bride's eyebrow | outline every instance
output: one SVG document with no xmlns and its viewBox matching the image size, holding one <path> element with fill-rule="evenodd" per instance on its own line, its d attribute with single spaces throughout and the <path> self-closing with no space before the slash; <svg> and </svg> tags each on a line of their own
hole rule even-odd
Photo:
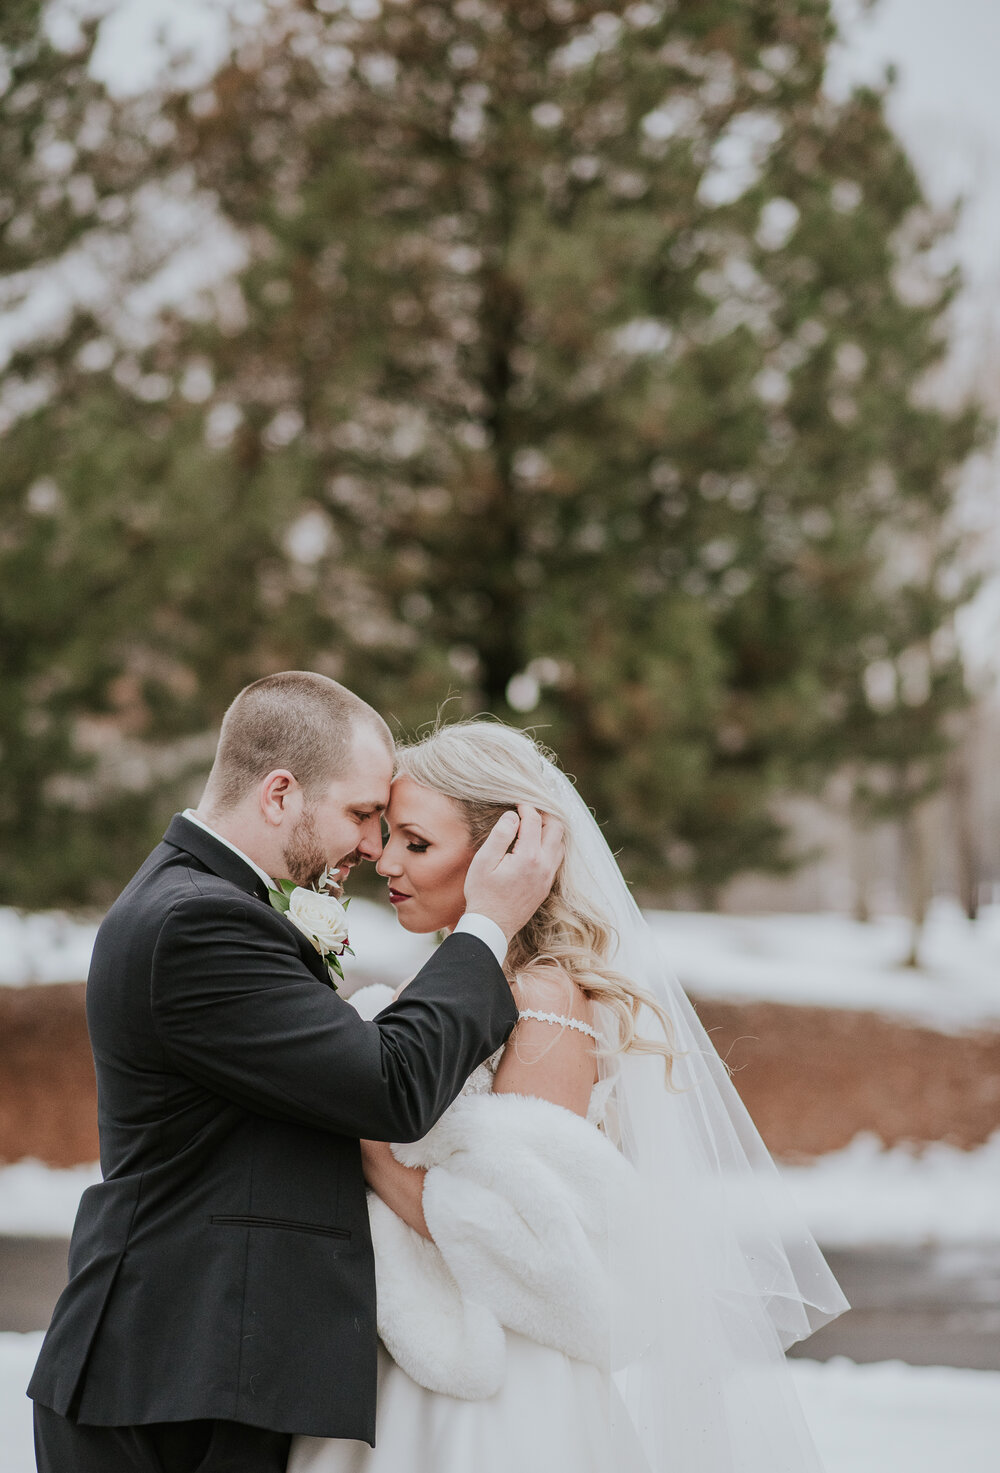
<svg viewBox="0 0 1000 1473">
<path fill-rule="evenodd" d="M 428 839 L 430 836 L 418 825 L 404 820 L 397 822 L 397 828 L 418 836 L 423 839 Z"/>
</svg>

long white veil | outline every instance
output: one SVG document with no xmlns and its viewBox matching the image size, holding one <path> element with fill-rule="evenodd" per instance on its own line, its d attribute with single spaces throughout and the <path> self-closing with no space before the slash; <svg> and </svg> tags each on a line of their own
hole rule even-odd
<svg viewBox="0 0 1000 1473">
<path fill-rule="evenodd" d="M 677 1050 L 672 1091 L 666 1088 L 662 1057 L 600 1049 L 601 1075 L 614 1081 L 605 1127 L 635 1168 L 636 1198 L 609 1203 L 612 1306 L 609 1353 L 615 1385 L 614 1473 L 816 1473 L 822 1467 L 803 1418 L 783 1352 L 849 1306 L 798 1211 L 695 1011 L 669 970 L 595 820 L 569 780 L 553 766 L 553 779 L 569 819 L 568 834 L 593 887 L 592 898 L 613 924 L 618 939 L 612 965 L 654 996 L 671 1018 Z M 658 1019 L 646 1008 L 638 1031 L 649 1038 L 663 1037 Z M 598 1027 L 604 1042 L 614 1037 L 612 1016 L 598 1005 Z"/>
</svg>

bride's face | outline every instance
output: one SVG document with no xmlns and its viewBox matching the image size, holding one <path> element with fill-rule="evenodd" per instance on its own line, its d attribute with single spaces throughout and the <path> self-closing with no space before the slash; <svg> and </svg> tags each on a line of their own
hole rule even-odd
<svg viewBox="0 0 1000 1473">
<path fill-rule="evenodd" d="M 458 805 L 448 797 L 401 775 L 393 781 L 385 819 L 390 832 L 376 871 L 389 881 L 389 898 L 404 929 L 420 933 L 453 928 L 465 911 L 464 880 L 475 850 Z"/>
</svg>

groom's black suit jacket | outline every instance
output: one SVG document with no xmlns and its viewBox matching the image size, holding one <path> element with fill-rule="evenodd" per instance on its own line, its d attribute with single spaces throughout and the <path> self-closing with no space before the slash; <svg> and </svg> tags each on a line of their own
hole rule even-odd
<svg viewBox="0 0 1000 1473">
<path fill-rule="evenodd" d="M 474 1067 L 504 1042 L 517 1018 L 509 987 L 489 948 L 474 936 L 453 935 L 376 1023 L 366 1022 L 327 985 L 323 964 L 305 937 L 268 904 L 265 885 L 235 853 L 178 815 L 160 844 L 112 907 L 99 930 L 87 988 L 88 1020 L 97 1073 L 103 1176 L 82 1198 L 70 1249 L 70 1281 L 58 1304 L 28 1391 L 34 1399 L 82 1423 L 118 1426 L 193 1419 L 226 1419 L 282 1431 L 374 1441 L 376 1373 L 375 1281 L 358 1138 L 418 1139 L 449 1105 Z"/>
</svg>

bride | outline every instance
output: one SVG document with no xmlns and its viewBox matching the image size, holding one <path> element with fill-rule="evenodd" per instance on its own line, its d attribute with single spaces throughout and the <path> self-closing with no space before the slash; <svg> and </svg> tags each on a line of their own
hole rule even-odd
<svg viewBox="0 0 1000 1473">
<path fill-rule="evenodd" d="M 591 813 L 549 755 L 525 734 L 491 721 L 447 725 L 400 752 L 387 817 L 390 834 L 378 866 L 401 924 L 415 933 L 448 930 L 462 914 L 464 873 L 502 811 L 527 803 L 563 822 L 565 857 L 547 901 L 511 943 L 506 966 L 521 1018 L 505 1047 L 476 1071 L 460 1097 L 422 1142 L 402 1147 L 363 1141 L 376 1260 L 380 1345 L 376 1444 L 296 1437 L 288 1473 L 671 1473 L 817 1473 L 820 1465 L 795 1398 L 782 1350 L 848 1307 L 687 999 L 672 979 Z M 389 989 L 368 988 L 354 1000 L 371 1012 L 389 1001 Z"/>
</svg>

